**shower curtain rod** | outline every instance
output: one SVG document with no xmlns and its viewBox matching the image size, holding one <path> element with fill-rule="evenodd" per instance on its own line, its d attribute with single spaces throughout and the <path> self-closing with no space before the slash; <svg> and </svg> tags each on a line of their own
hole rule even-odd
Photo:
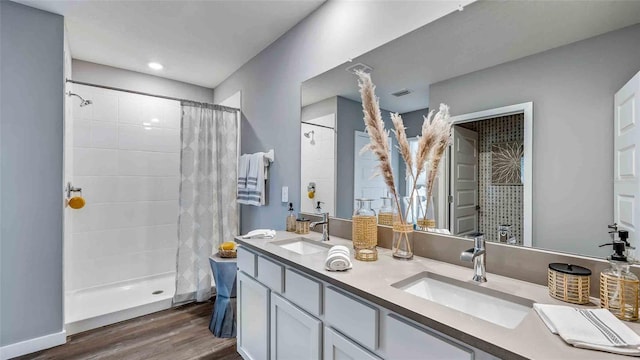
<svg viewBox="0 0 640 360">
<path fill-rule="evenodd" d="M 324 125 L 317 124 L 303 121 L 300 122 L 303 124 L 308 124 L 306 125 L 316 126 L 333 130 L 335 130 L 334 127 L 332 127 Z"/>
<path fill-rule="evenodd" d="M 187 99 L 176 98 L 162 95 L 153 94 L 132 90 L 125 89 L 103 85 L 96 84 L 78 81 L 70 79 L 66 79 L 66 82 L 81 85 L 89 86 L 111 90 L 124 92 L 153 97 L 171 100 L 196 104 L 200 105 L 204 105 L 208 107 L 212 107 L 217 110 L 220 110 L 232 112 L 240 111 L 241 110 L 236 108 L 220 105 L 214 104 L 195 101 Z"/>
</svg>

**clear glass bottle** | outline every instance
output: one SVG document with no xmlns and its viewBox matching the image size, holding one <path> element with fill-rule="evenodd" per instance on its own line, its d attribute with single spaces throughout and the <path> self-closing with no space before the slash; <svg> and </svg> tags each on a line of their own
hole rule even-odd
<svg viewBox="0 0 640 360">
<path fill-rule="evenodd" d="M 633 321 L 638 320 L 638 314 L 639 306 L 638 301 L 639 281 L 638 277 L 629 270 L 630 264 L 627 262 L 616 261 L 610 260 L 611 267 L 603 271 L 600 276 L 601 298 L 600 306 L 609 310 L 617 317 L 622 320 Z"/>
<path fill-rule="evenodd" d="M 630 264 L 627 259 L 627 254 L 626 247 L 629 246 L 628 239 L 629 235 L 628 231 L 620 230 L 617 233 L 621 239 L 616 241 L 614 232 L 614 242 L 600 245 L 603 246 L 609 245 L 613 246 L 613 252 L 609 258 L 608 257 L 611 267 L 601 272 L 600 277 L 600 307 L 608 309 L 612 313 L 621 320 L 632 321 L 638 320 L 639 304 L 639 292 L 640 282 L 637 276 L 630 271 Z"/>
<path fill-rule="evenodd" d="M 375 211 L 372 208 L 372 199 L 356 199 L 356 206 L 352 218 L 352 239 L 355 252 L 355 259 L 363 261 L 376 261 L 378 257 L 377 248 L 377 219 Z"/>
<path fill-rule="evenodd" d="M 507 242 L 511 237 L 511 231 L 512 225 L 508 224 L 500 224 L 497 229 L 498 233 L 498 241 L 502 243 L 507 243 Z"/>
<path fill-rule="evenodd" d="M 411 212 L 410 208 L 405 214 L 399 213 L 394 213 L 393 230 L 393 239 L 392 254 L 394 258 L 401 260 L 409 260 L 413 258 L 413 231 L 414 233 L 413 223 L 408 222 L 404 215 Z"/>
<path fill-rule="evenodd" d="M 289 214 L 286 219 L 286 231 L 291 232 L 295 232 L 296 230 L 296 217 L 294 212 L 293 205 L 292 203 L 289 203 Z"/>
<path fill-rule="evenodd" d="M 391 197 L 382 197 L 382 206 L 378 213 L 378 224 L 388 226 L 392 226 L 393 224 L 394 209 L 392 199 Z"/>
</svg>

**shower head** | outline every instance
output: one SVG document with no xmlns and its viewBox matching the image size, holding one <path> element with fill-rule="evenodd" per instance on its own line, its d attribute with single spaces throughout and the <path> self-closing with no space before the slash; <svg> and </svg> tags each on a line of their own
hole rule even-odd
<svg viewBox="0 0 640 360">
<path fill-rule="evenodd" d="M 67 92 L 67 96 L 74 96 L 79 98 L 81 102 L 79 106 L 82 107 L 93 104 L 92 100 L 85 99 L 83 98 L 79 95 L 71 92 Z"/>
<path fill-rule="evenodd" d="M 310 138 L 313 134 L 314 136 L 314 132 L 312 129 L 311 131 L 304 133 L 304 135 L 306 138 Z"/>
</svg>

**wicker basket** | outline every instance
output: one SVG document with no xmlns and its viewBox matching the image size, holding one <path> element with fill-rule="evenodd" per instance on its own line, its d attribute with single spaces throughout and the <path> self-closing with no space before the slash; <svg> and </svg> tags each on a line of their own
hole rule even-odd
<svg viewBox="0 0 640 360">
<path fill-rule="evenodd" d="M 590 289 L 590 282 L 591 270 L 575 265 L 554 263 L 549 265 L 548 274 L 548 285 L 549 295 L 554 298 L 570 303 L 577 304 L 588 304 L 590 301 L 589 297 Z"/>
<path fill-rule="evenodd" d="M 435 220 L 434 219 L 418 218 L 416 223 L 418 227 L 422 230 L 425 230 L 429 228 L 435 228 L 436 226 Z"/>
<path fill-rule="evenodd" d="M 634 321 L 638 320 L 639 299 L 638 301 L 639 281 L 635 279 L 626 279 L 622 277 L 611 276 L 603 272 L 600 276 L 600 307 L 605 308 L 612 312 L 615 316 L 622 320 L 630 321 Z"/>
<path fill-rule="evenodd" d="M 237 253 L 236 249 L 230 250 L 225 250 L 219 249 L 218 254 L 221 258 L 235 258 L 237 257 Z"/>
<path fill-rule="evenodd" d="M 310 230 L 310 220 L 306 219 L 300 219 L 296 220 L 296 226 L 295 233 L 304 235 L 305 234 L 309 234 Z"/>
<path fill-rule="evenodd" d="M 352 239 L 355 252 L 355 259 L 363 261 L 373 261 L 377 260 L 377 252 L 376 248 L 377 244 L 377 219 L 375 215 L 370 216 L 354 215 L 352 218 Z"/>
</svg>

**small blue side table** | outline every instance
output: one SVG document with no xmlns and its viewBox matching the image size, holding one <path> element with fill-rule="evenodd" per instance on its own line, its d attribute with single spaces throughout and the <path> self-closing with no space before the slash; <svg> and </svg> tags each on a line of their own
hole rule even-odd
<svg viewBox="0 0 640 360">
<path fill-rule="evenodd" d="M 210 322 L 209 329 L 216 337 L 227 338 L 236 337 L 236 313 L 230 298 L 236 297 L 236 285 L 237 263 L 236 258 L 221 258 L 217 254 L 211 256 L 209 259 L 216 286 L 216 297 Z"/>
</svg>

